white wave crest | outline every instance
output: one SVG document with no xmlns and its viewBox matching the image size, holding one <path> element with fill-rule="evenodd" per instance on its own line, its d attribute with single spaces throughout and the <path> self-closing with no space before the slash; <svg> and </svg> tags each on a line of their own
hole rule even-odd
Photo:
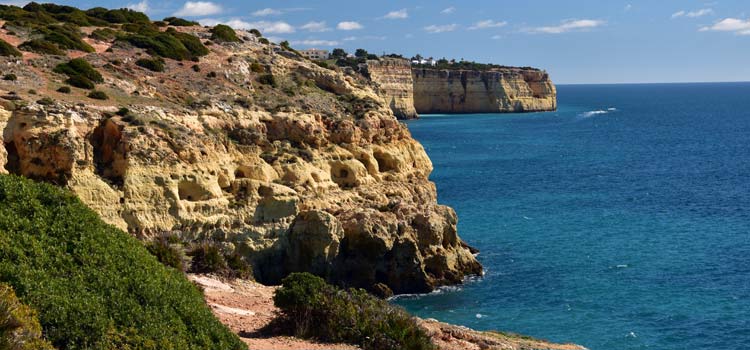
<svg viewBox="0 0 750 350">
<path fill-rule="evenodd" d="M 596 110 L 594 111 L 588 111 L 581 114 L 582 117 L 587 118 L 595 116 L 609 113 L 609 111 L 603 110 Z"/>
<path fill-rule="evenodd" d="M 602 115 L 618 111 L 618 109 L 613 107 L 610 107 L 605 110 L 603 109 L 599 110 L 595 110 L 584 112 L 580 114 L 581 117 L 586 118 L 592 117 L 598 115 Z"/>
</svg>

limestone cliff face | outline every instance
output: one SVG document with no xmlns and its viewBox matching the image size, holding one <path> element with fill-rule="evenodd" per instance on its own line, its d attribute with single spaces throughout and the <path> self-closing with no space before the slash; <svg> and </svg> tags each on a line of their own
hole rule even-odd
<svg viewBox="0 0 750 350">
<path fill-rule="evenodd" d="M 440 113 L 452 114 L 469 113 L 493 113 L 516 112 L 549 111 L 557 109 L 556 96 L 556 90 L 547 73 L 539 70 L 523 68 L 510 68 L 487 71 L 443 70 L 415 68 L 412 73 L 414 88 L 414 100 L 416 111 L 421 114 Z"/>
<path fill-rule="evenodd" d="M 0 107 L 2 138 L 0 170 L 68 187 L 110 223 L 146 240 L 165 232 L 178 233 L 184 240 L 212 240 L 253 260 L 257 279 L 271 284 L 293 271 L 309 271 L 346 285 L 368 288 L 387 286 L 397 293 L 426 292 L 440 285 L 459 283 L 465 275 L 481 273 L 482 267 L 456 233 L 456 212 L 437 203 L 435 185 L 427 179 L 433 167 L 423 148 L 396 119 L 387 105 L 368 84 L 337 71 L 321 68 L 308 61 L 280 56 L 245 33 L 245 44 L 211 45 L 211 53 L 198 63 L 201 73 L 184 63 L 168 60 L 165 73 L 150 72 L 134 64 L 139 50 L 100 44 L 97 52 L 84 56 L 104 75 L 105 83 L 97 87 L 111 97 L 106 102 L 85 98 L 86 91 L 75 89 L 71 95 L 55 92 L 65 78 L 50 71 L 67 57 L 25 57 L 23 62 L 6 58 L 0 64 L 3 72 L 17 74 L 18 82 L 0 82 L 3 96 L 13 92 L 15 103 Z M 180 28 L 206 39 L 209 34 L 201 27 Z M 259 74 L 273 74 L 275 85 L 260 83 Z M 248 68 L 256 62 L 266 70 L 256 74 Z M 54 102 L 35 103 L 42 95 L 52 98 Z M 129 110 L 115 114 L 123 106 Z"/>
<path fill-rule="evenodd" d="M 366 71 L 370 78 L 378 88 L 379 93 L 384 98 L 396 117 L 400 119 L 414 119 L 418 117 L 414 104 L 414 88 L 410 62 L 404 59 L 385 58 L 378 60 L 368 60 L 366 66 Z"/>
</svg>

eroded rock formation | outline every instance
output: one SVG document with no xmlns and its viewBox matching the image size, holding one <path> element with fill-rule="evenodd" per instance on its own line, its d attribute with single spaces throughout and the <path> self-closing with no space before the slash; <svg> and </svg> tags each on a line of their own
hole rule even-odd
<svg viewBox="0 0 750 350">
<path fill-rule="evenodd" d="M 413 70 L 414 92 L 414 100 L 416 111 L 421 114 L 440 113 L 452 114 L 465 113 L 494 113 L 517 112 L 548 111 L 557 109 L 556 96 L 556 90 L 547 73 L 539 70 L 527 68 L 509 68 L 486 71 L 444 70 L 416 68 Z"/>
<path fill-rule="evenodd" d="M 85 98 L 86 91 L 75 89 L 71 95 L 55 92 L 65 78 L 50 71 L 67 58 L 28 56 L 21 65 L 15 58 L 1 61 L 2 71 L 18 75 L 17 82 L 0 82 L 3 93 L 15 92 L 22 101 L 0 107 L 0 126 L 3 130 L 0 167 L 5 171 L 69 187 L 108 222 L 145 240 L 170 231 L 189 241 L 212 240 L 251 259 L 260 282 L 274 283 L 291 271 L 312 271 L 340 284 L 368 288 L 385 285 L 397 293 L 426 292 L 440 285 L 459 283 L 465 275 L 481 273 L 482 268 L 457 234 L 455 211 L 437 203 L 435 185 L 427 179 L 433 167 L 422 146 L 411 137 L 406 127 L 398 122 L 380 96 L 362 79 L 317 66 L 309 61 L 281 56 L 243 32 L 245 44 L 211 45 L 211 53 L 198 62 L 201 74 L 188 63 L 167 60 L 165 73 L 149 72 L 133 63 L 142 50 L 97 42 L 98 52 L 84 56 L 104 75 L 105 83 L 97 87 L 112 97 L 105 102 Z M 178 28 L 205 39 L 210 35 L 201 27 Z M 273 74 L 274 85 L 260 82 L 260 74 Z M 255 73 L 247 68 L 252 64 L 261 64 L 265 72 Z M 36 103 L 40 96 L 51 97 L 53 102 Z"/>
<path fill-rule="evenodd" d="M 412 67 L 409 60 L 394 58 L 383 58 L 379 60 L 368 60 L 363 72 L 375 85 L 379 94 L 384 98 L 395 115 L 401 119 L 410 119 L 417 118 L 419 114 L 443 113 L 448 114 L 473 113 L 496 113 L 550 111 L 557 109 L 556 89 L 546 72 L 531 68 L 495 68 L 485 71 L 461 70 L 447 70 Z"/>
<path fill-rule="evenodd" d="M 414 88 L 410 62 L 403 59 L 387 58 L 383 58 L 379 60 L 367 60 L 366 71 L 370 78 L 376 85 L 379 90 L 379 94 L 383 96 L 396 117 L 400 119 L 416 119 L 418 116 L 414 103 Z"/>
</svg>

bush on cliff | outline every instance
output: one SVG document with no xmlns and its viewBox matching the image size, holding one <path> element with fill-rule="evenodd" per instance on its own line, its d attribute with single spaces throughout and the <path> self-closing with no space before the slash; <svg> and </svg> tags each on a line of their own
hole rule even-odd
<svg viewBox="0 0 750 350">
<path fill-rule="evenodd" d="M 218 24 L 209 31 L 212 33 L 211 40 L 219 43 L 226 42 L 242 42 L 242 40 L 237 36 L 235 31 L 231 27 L 222 24 Z"/>
<path fill-rule="evenodd" d="M 26 305 L 22 304 L 18 299 L 13 289 L 5 283 L 0 283 L 0 349 L 7 350 L 53 350 L 53 346 L 42 337 L 42 330 L 35 311 Z"/>
<path fill-rule="evenodd" d="M 102 75 L 95 69 L 83 58 L 76 58 L 64 63 L 58 64 L 53 70 L 55 73 L 64 74 L 69 77 L 66 81 L 67 84 L 77 87 L 87 89 L 93 89 L 96 83 L 101 83 L 104 81 Z"/>
<path fill-rule="evenodd" d="M 173 26 L 197 26 L 201 25 L 198 22 L 186 20 L 182 18 L 174 17 L 168 17 L 163 19 L 163 21 Z"/>
<path fill-rule="evenodd" d="M 164 72 L 165 68 L 165 64 L 164 60 L 160 58 L 145 58 L 139 59 L 134 63 L 141 67 L 145 68 L 154 72 Z"/>
<path fill-rule="evenodd" d="M 210 243 L 200 243 L 196 245 L 186 254 L 192 258 L 189 272 L 196 273 L 211 273 L 220 275 L 224 277 L 231 278 L 252 279 L 253 277 L 251 265 L 245 261 L 243 257 L 236 253 L 226 254 L 222 251 L 218 245 Z"/>
<path fill-rule="evenodd" d="M 15 176 L 0 175 L 0 281 L 12 285 L 20 301 L 37 310 L 42 328 L 49 341 L 59 349 L 246 349 L 242 342 L 217 320 L 206 305 L 200 291 L 179 272 L 164 267 L 133 237 L 101 221 L 97 214 L 81 203 L 73 194 L 50 185 L 37 183 Z"/>
<path fill-rule="evenodd" d="M 0 56 L 11 56 L 18 57 L 22 56 L 21 52 L 4 40 L 0 39 Z"/>
<path fill-rule="evenodd" d="M 59 48 L 54 44 L 50 42 L 39 39 L 33 39 L 25 42 L 19 45 L 18 47 L 20 50 L 42 54 L 62 56 L 66 54 L 64 51 Z"/>
<path fill-rule="evenodd" d="M 317 339 L 330 342 L 343 342 L 357 345 L 367 350 L 406 349 L 412 350 L 435 349 L 429 338 L 410 315 L 399 307 L 377 298 L 360 289 L 342 290 L 328 284 L 322 279 L 308 273 L 293 273 L 282 280 L 282 286 L 274 294 L 274 304 L 281 309 L 284 318 L 297 336 Z"/>
</svg>

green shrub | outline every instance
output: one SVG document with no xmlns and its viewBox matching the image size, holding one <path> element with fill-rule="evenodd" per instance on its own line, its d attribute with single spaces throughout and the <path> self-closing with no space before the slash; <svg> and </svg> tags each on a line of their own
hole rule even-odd
<svg viewBox="0 0 750 350">
<path fill-rule="evenodd" d="M 235 252 L 235 253 L 225 256 L 225 259 L 227 263 L 229 278 L 252 279 L 253 277 L 253 271 L 251 265 L 246 261 L 244 257 Z"/>
<path fill-rule="evenodd" d="M 71 91 L 70 87 L 66 86 L 63 86 L 59 88 L 58 87 L 57 92 L 58 92 L 67 94 L 71 92 Z"/>
<path fill-rule="evenodd" d="M 43 105 L 52 105 L 54 104 L 54 100 L 52 98 L 48 97 L 44 97 L 41 99 L 36 101 L 38 104 Z"/>
<path fill-rule="evenodd" d="M 130 23 L 122 25 L 121 29 L 126 32 L 140 34 L 148 36 L 152 36 L 156 35 L 160 33 L 159 27 L 152 23 Z"/>
<path fill-rule="evenodd" d="M 15 74 L 11 73 L 7 74 L 6 73 L 3 77 L 3 80 L 10 81 L 15 81 L 17 80 L 17 76 Z"/>
<path fill-rule="evenodd" d="M 182 18 L 174 17 L 168 17 L 163 20 L 163 21 L 168 23 L 169 25 L 176 26 L 196 26 L 200 25 L 198 22 L 186 20 Z"/>
<path fill-rule="evenodd" d="M 181 272 L 186 271 L 186 266 L 185 262 L 187 259 L 182 245 L 178 243 L 174 243 L 170 241 L 169 237 L 160 237 L 150 242 L 146 243 L 146 247 L 149 252 L 157 258 L 157 260 L 166 266 L 173 268 Z"/>
<path fill-rule="evenodd" d="M 11 284 L 21 301 L 39 311 L 39 321 L 48 340 L 59 349 L 157 349 L 222 350 L 246 349 L 245 345 L 213 316 L 200 291 L 179 272 L 164 267 L 133 237 L 105 223 L 71 193 L 47 184 L 41 184 L 15 176 L 1 175 L 0 180 L 0 237 L 0 280 Z"/>
<path fill-rule="evenodd" d="M 123 37 L 122 40 L 128 42 L 134 46 L 140 48 L 147 50 L 150 54 L 172 59 L 179 60 L 190 59 L 200 53 L 200 48 L 192 47 L 193 52 L 187 48 L 180 39 L 181 38 L 187 42 L 184 35 L 179 38 L 169 33 L 164 32 L 153 35 L 133 34 Z M 191 36 L 190 34 L 185 34 Z"/>
<path fill-rule="evenodd" d="M 66 83 L 72 86 L 87 89 L 93 89 L 96 83 L 100 83 L 104 82 L 102 75 L 95 69 L 83 58 L 76 58 L 64 63 L 58 64 L 53 70 L 55 73 L 64 74 L 69 77 L 66 81 Z"/>
<path fill-rule="evenodd" d="M 428 349 L 435 349 L 429 338 L 410 315 L 399 307 L 375 297 L 360 289 L 342 290 L 327 284 L 323 279 L 308 273 L 293 273 L 282 280 L 282 287 L 275 292 L 274 303 L 282 312 L 284 318 L 297 336 L 320 339 L 324 341 L 356 344 L 366 350 L 407 349 L 413 350 Z"/>
<path fill-rule="evenodd" d="M 74 75 L 76 76 L 72 76 L 65 80 L 65 83 L 72 86 L 83 89 L 87 89 L 90 90 L 95 88 L 95 84 L 92 81 L 85 77 L 80 75 Z"/>
<path fill-rule="evenodd" d="M 258 82 L 265 85 L 269 85 L 274 87 L 277 85 L 275 77 L 271 74 L 265 74 L 258 77 Z"/>
<path fill-rule="evenodd" d="M 262 37 L 262 33 L 257 29 L 250 29 L 250 31 L 249 32 L 255 36 L 257 38 L 258 38 Z"/>
<path fill-rule="evenodd" d="M 200 72 L 201 70 L 200 66 L 198 65 L 193 65 L 192 68 L 193 71 L 196 72 Z"/>
<path fill-rule="evenodd" d="M 109 10 L 105 8 L 99 7 L 90 9 L 85 12 L 88 16 L 100 19 L 109 23 L 115 24 L 136 23 L 150 23 L 150 19 L 143 13 L 124 8 L 113 10 Z"/>
<path fill-rule="evenodd" d="M 108 100 L 109 98 L 107 94 L 105 92 L 97 90 L 93 90 L 86 96 L 93 99 L 102 100 Z"/>
<path fill-rule="evenodd" d="M 35 311 L 26 305 L 22 304 L 18 299 L 12 287 L 4 283 L 0 283 L 0 349 L 7 350 L 53 350 L 52 345 L 42 338 L 42 329 Z"/>
<path fill-rule="evenodd" d="M 115 114 L 119 116 L 125 116 L 131 113 L 129 109 L 125 107 L 122 107 L 118 109 L 118 110 Z"/>
<path fill-rule="evenodd" d="M 214 71 L 210 72 L 207 75 L 208 78 L 216 78 L 218 76 L 216 72 Z"/>
<path fill-rule="evenodd" d="M 163 60 L 159 58 L 143 58 L 136 61 L 135 64 L 139 66 L 150 70 L 156 72 L 163 72 L 165 69 L 165 64 Z"/>
<path fill-rule="evenodd" d="M 44 28 L 39 28 L 36 32 L 43 35 L 43 40 L 57 45 L 58 48 L 65 50 L 77 50 L 85 52 L 94 52 L 95 50 L 88 44 L 82 40 L 82 34 L 77 26 L 67 24 L 63 25 L 51 25 Z"/>
<path fill-rule="evenodd" d="M 1 39 L 0 40 L 0 56 L 11 56 L 18 57 L 22 56 L 21 52 L 16 49 L 16 48 L 5 41 Z"/>
<path fill-rule="evenodd" d="M 191 266 L 189 271 L 196 273 L 213 273 L 224 274 L 228 268 L 227 263 L 219 247 L 213 244 L 206 243 L 202 243 L 190 250 L 187 255 L 192 258 Z"/>
<path fill-rule="evenodd" d="M 221 24 L 217 24 L 219 25 L 214 26 L 210 31 L 212 35 L 211 38 L 212 41 L 221 43 L 222 42 L 242 42 L 242 40 L 237 36 L 235 31 L 231 27 Z"/>
<path fill-rule="evenodd" d="M 18 46 L 19 49 L 24 51 L 50 55 L 55 55 L 62 56 L 67 54 L 56 45 L 50 42 L 40 39 L 33 39 L 27 41 L 23 43 Z"/>
<path fill-rule="evenodd" d="M 261 73 L 265 72 L 265 69 L 262 65 L 257 62 L 253 62 L 250 66 L 251 71 L 257 73 Z"/>
<path fill-rule="evenodd" d="M 260 38 L 259 41 L 261 43 L 266 45 L 270 44 L 270 41 L 268 39 L 264 38 Z"/>
<path fill-rule="evenodd" d="M 216 244 L 208 243 L 201 243 L 194 246 L 189 250 L 187 254 L 192 260 L 188 271 L 194 273 L 211 273 L 230 278 L 252 279 L 253 275 L 251 265 L 240 255 L 236 253 L 228 254 L 224 254 Z"/>
<path fill-rule="evenodd" d="M 95 30 L 89 35 L 90 38 L 101 41 L 110 41 L 116 38 L 118 32 L 114 30 L 109 28 L 100 28 Z"/>
<path fill-rule="evenodd" d="M 191 59 L 207 55 L 209 51 L 207 47 L 203 45 L 198 37 L 188 33 L 182 33 L 177 31 L 172 28 L 167 29 L 167 33 L 178 39 L 183 45 L 191 54 Z"/>
</svg>

